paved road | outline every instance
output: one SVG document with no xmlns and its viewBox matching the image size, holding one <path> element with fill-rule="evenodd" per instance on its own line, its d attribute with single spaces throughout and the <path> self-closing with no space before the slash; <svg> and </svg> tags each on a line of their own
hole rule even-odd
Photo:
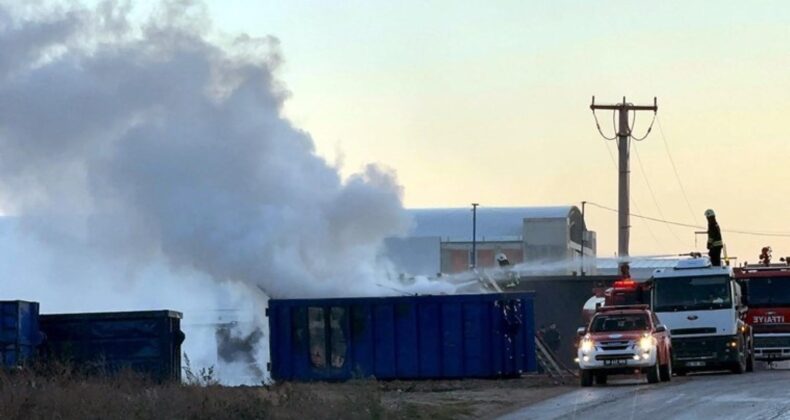
<svg viewBox="0 0 790 420">
<path fill-rule="evenodd" d="M 690 375 L 684 378 L 674 377 L 671 383 L 648 385 L 642 380 L 629 379 L 610 381 L 610 385 L 579 389 L 522 409 L 501 419 L 518 419 L 634 419 L 644 420 L 653 419 L 790 419 L 790 370 L 778 370 L 764 370 L 742 375 L 724 374 Z"/>
</svg>

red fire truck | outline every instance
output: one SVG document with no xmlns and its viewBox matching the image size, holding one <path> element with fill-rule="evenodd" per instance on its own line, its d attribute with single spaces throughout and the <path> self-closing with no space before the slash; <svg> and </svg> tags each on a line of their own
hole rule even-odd
<svg viewBox="0 0 790 420">
<path fill-rule="evenodd" d="M 747 264 L 734 270 L 736 278 L 745 292 L 747 311 L 745 321 L 753 327 L 755 359 L 770 362 L 784 360 L 790 360 L 790 265 L 786 259 L 782 258 L 780 263 L 771 263 L 771 247 L 765 247 L 762 251 L 759 264 Z"/>
<path fill-rule="evenodd" d="M 583 307 L 583 320 L 586 325 L 591 320 L 593 316 L 599 308 L 615 306 L 630 305 L 649 304 L 649 284 L 635 281 L 629 278 L 625 278 L 613 282 L 612 286 L 606 289 L 597 289 L 595 295 L 588 300 Z"/>
</svg>

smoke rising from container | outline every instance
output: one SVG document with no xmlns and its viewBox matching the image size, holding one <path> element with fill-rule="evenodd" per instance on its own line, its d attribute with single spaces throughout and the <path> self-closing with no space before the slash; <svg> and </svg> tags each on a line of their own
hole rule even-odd
<svg viewBox="0 0 790 420">
<path fill-rule="evenodd" d="M 3 297 L 42 300 L 43 311 L 140 309 L 165 304 L 186 312 L 185 325 L 190 325 L 189 310 L 209 312 L 250 299 L 262 302 L 267 298 L 386 294 L 386 262 L 378 256 L 383 238 L 403 232 L 408 223 L 401 206 L 401 190 L 392 171 L 372 164 L 344 181 L 335 168 L 316 155 L 312 138 L 282 116 L 282 106 L 289 93 L 274 75 L 282 59 L 276 38 L 216 35 L 201 4 L 188 1 L 163 2 L 149 19 L 138 25 L 129 19 L 130 7 L 123 2 L 105 2 L 93 9 L 77 6 L 14 8 L 0 4 L 0 209 L 7 217 L 2 240 L 10 251 L 2 256 L 4 268 Z M 249 310 L 248 319 L 263 309 L 259 303 Z"/>
</svg>

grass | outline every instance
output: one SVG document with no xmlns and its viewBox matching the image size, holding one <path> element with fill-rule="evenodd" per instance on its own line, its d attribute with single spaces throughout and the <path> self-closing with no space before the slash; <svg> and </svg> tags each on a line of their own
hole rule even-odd
<svg viewBox="0 0 790 420">
<path fill-rule="evenodd" d="M 210 369 L 194 372 L 186 365 L 185 370 L 186 383 L 156 383 L 132 372 L 124 372 L 114 375 L 89 375 L 73 370 L 67 365 L 51 365 L 32 369 L 0 370 L 0 419 L 280 419 L 428 419 L 435 420 L 485 417 L 506 406 L 523 402 L 537 390 L 556 387 L 542 379 L 521 379 L 502 381 L 402 381 L 378 382 L 371 380 L 358 380 L 341 383 L 290 383 L 253 387 L 226 387 L 218 385 Z"/>
<path fill-rule="evenodd" d="M 110 376 L 86 376 L 68 369 L 55 369 L 45 373 L 22 369 L 13 371 L 0 371 L 0 419 L 257 419 L 407 419 L 420 418 L 445 419 L 454 418 L 465 413 L 465 409 L 451 404 L 447 406 L 424 407 L 401 401 L 385 405 L 383 395 L 386 391 L 374 381 L 356 381 L 340 384 L 316 383 L 289 383 L 257 387 L 224 387 L 205 377 L 199 378 L 200 384 L 155 383 L 131 372 Z"/>
</svg>

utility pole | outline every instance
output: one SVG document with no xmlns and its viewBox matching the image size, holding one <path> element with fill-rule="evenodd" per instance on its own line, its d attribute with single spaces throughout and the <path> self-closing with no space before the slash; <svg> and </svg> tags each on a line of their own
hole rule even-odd
<svg viewBox="0 0 790 420">
<path fill-rule="evenodd" d="M 585 233 L 586 227 L 585 214 L 585 210 L 586 200 L 581 202 L 582 207 L 581 209 L 583 226 L 582 230 L 581 243 L 581 260 L 580 275 L 583 276 L 585 275 L 584 259 L 585 249 Z"/>
<path fill-rule="evenodd" d="M 629 127 L 629 112 L 644 111 L 653 111 L 654 117 L 657 112 L 657 98 L 654 97 L 654 105 L 635 105 L 627 102 L 624 95 L 622 103 L 614 104 L 596 104 L 594 95 L 590 107 L 594 115 L 596 110 L 611 110 L 618 113 L 618 127 L 616 135 L 618 150 L 618 170 L 619 174 L 618 181 L 618 255 L 620 259 L 620 272 L 624 275 L 629 275 L 628 257 L 629 253 L 630 205 L 630 181 L 629 144 L 632 133 L 633 127 Z M 652 128 L 652 124 L 643 140 Z M 599 124 L 598 126 L 599 131 L 603 135 Z"/>
<path fill-rule="evenodd" d="M 476 268 L 476 210 L 480 203 L 471 203 L 472 207 L 473 218 L 472 235 L 472 247 L 470 263 L 470 268 Z"/>
</svg>

